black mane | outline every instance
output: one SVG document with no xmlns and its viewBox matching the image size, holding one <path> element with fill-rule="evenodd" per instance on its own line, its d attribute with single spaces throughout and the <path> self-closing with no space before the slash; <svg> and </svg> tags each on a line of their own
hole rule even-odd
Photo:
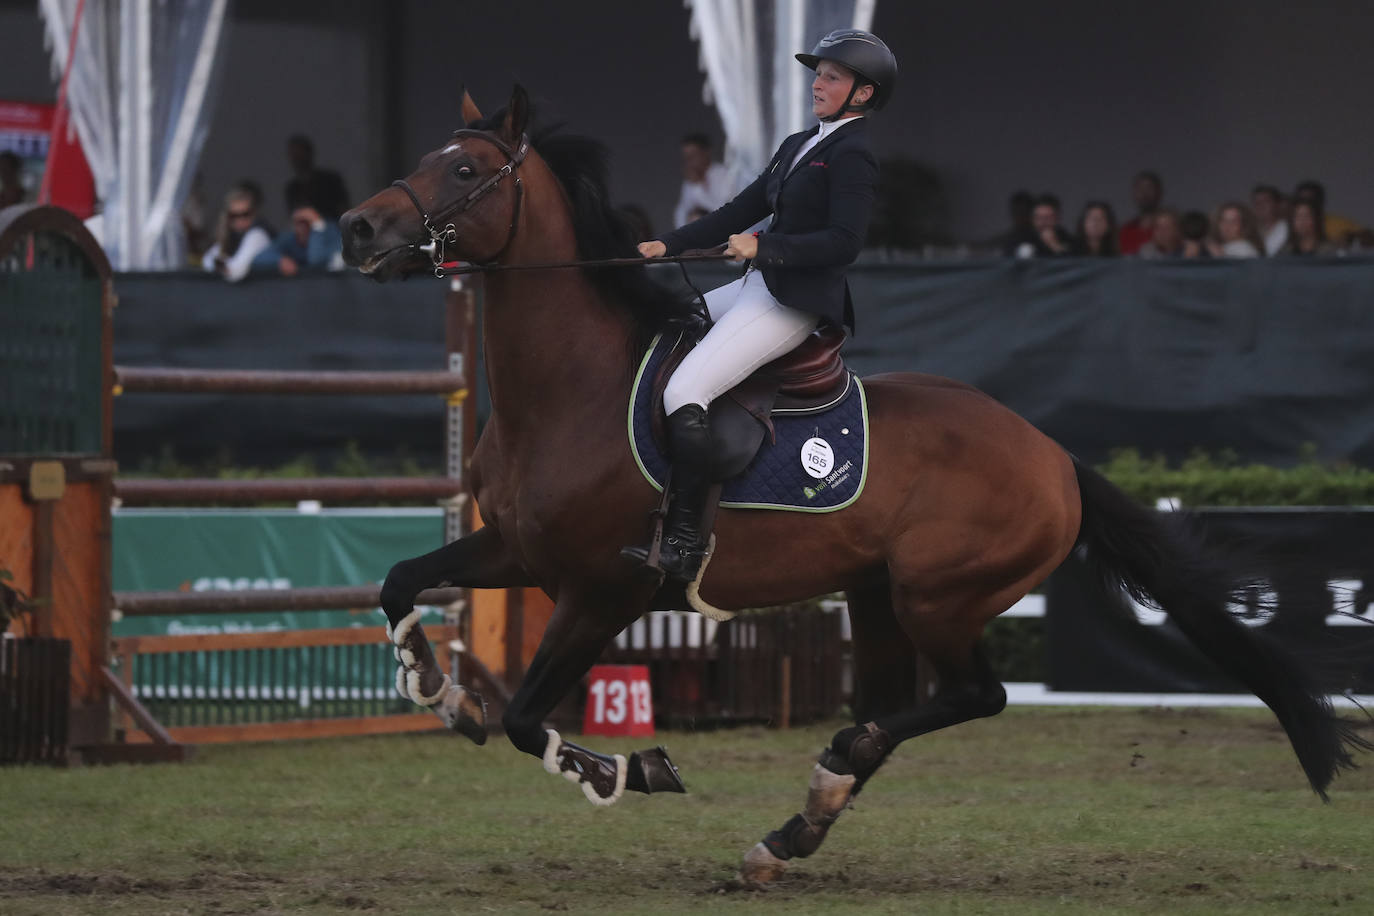
<svg viewBox="0 0 1374 916">
<path fill-rule="evenodd" d="M 588 260 L 636 257 L 638 240 L 628 219 L 610 204 L 608 189 L 609 152 L 606 146 L 593 138 L 562 132 L 561 125 L 552 125 L 531 133 L 531 142 L 564 188 L 570 202 L 579 259 Z M 653 280 L 643 267 L 587 269 L 588 276 L 603 294 L 625 306 L 633 318 L 637 331 L 634 342 L 636 354 L 644 349 L 652 336 L 664 330 L 670 322 L 687 319 L 702 312 L 694 296 L 670 289 Z M 470 129 L 497 131 L 505 120 L 505 110 L 467 125 Z"/>
</svg>

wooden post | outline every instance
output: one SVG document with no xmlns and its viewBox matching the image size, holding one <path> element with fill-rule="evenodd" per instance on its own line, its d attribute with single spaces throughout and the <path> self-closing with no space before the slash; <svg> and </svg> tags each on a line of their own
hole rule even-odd
<svg viewBox="0 0 1374 916">
<path fill-rule="evenodd" d="M 445 455 L 446 477 L 461 484 L 465 481 L 476 439 L 477 343 L 476 337 L 477 303 L 476 286 L 480 279 L 454 277 L 445 296 L 445 334 L 448 371 L 459 374 L 464 378 L 462 396 L 450 396 L 445 418 Z M 470 494 L 464 492 L 445 506 L 445 543 L 459 539 L 475 530 L 474 519 L 476 508 Z M 460 637 L 466 645 L 472 645 L 472 591 L 464 590 L 463 608 L 469 612 L 450 622 L 458 624 Z"/>
<path fill-rule="evenodd" d="M 36 636 L 50 639 L 54 633 L 53 582 L 54 544 L 54 501 L 45 499 L 34 503 L 33 516 L 32 592 L 30 596 Z"/>
<path fill-rule="evenodd" d="M 523 676 L 524 669 L 523 658 L 524 632 L 524 588 L 506 588 L 505 671 L 506 682 L 513 691 L 517 688 Z"/>
</svg>

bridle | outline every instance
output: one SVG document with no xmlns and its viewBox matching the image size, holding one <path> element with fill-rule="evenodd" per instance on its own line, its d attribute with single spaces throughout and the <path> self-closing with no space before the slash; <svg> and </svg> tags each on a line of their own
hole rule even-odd
<svg viewBox="0 0 1374 916">
<path fill-rule="evenodd" d="M 421 216 L 424 229 L 429 233 L 430 243 L 414 246 L 429 255 L 434 265 L 436 276 L 442 278 L 445 274 L 443 265 L 451 259 L 446 256 L 445 247 L 458 242 L 457 228 L 450 220 L 469 209 L 498 186 L 505 177 L 514 176 L 515 198 L 507 237 L 500 249 L 484 262 L 493 262 L 503 254 L 513 241 L 517 232 L 524 191 L 517 169 L 524 161 L 530 149 L 529 134 L 522 134 L 518 145 L 514 149 L 498 138 L 483 131 L 472 129 L 461 129 L 453 132 L 452 139 L 476 137 L 495 145 L 509 160 L 495 173 L 467 194 L 433 215 L 428 213 L 415 192 L 405 179 L 397 179 L 391 184 L 405 192 Z"/>
<path fill-rule="evenodd" d="M 397 179 L 391 183 L 405 192 L 421 216 L 423 227 L 429 234 L 430 242 L 412 247 L 429 255 L 437 278 L 466 274 L 513 270 L 534 270 L 588 267 L 642 267 L 652 263 L 678 263 L 684 279 L 704 305 L 704 298 L 686 272 L 684 263 L 727 260 L 723 246 L 708 252 L 695 252 L 652 259 L 636 258 L 619 258 L 524 264 L 496 264 L 497 259 L 510 247 L 517 233 L 523 198 L 524 188 L 517 171 L 529 153 L 530 145 L 528 134 L 522 134 L 519 143 L 514 149 L 498 138 L 486 132 L 473 129 L 461 129 L 453 132 L 452 139 L 476 137 L 494 145 L 508 158 L 507 163 L 472 191 L 433 215 L 429 214 L 406 179 Z M 450 220 L 470 208 L 492 191 L 508 176 L 514 176 L 515 198 L 507 236 L 500 249 L 484 261 L 451 267 L 444 266 L 452 261 L 444 250 L 458 241 L 457 229 Z"/>
</svg>

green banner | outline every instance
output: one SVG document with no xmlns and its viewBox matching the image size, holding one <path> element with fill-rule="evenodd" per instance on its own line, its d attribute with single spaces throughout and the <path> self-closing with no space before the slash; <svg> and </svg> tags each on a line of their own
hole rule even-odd
<svg viewBox="0 0 1374 916">
<path fill-rule="evenodd" d="M 394 562 L 432 551 L 443 543 L 443 512 L 437 508 L 359 508 L 314 511 L 217 509 L 205 510 L 119 509 L 113 515 L 112 582 L 114 591 L 181 590 L 189 592 L 380 584 Z M 113 623 L 114 636 L 245 632 L 327 627 L 376 626 L 386 622 L 379 608 L 300 612 L 267 612 L 169 617 L 129 617 Z M 425 608 L 422 620 L 441 621 L 441 609 Z"/>
</svg>

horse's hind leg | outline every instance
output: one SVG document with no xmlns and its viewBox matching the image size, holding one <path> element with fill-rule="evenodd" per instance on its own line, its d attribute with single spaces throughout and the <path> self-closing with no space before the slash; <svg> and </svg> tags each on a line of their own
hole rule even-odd
<svg viewBox="0 0 1374 916">
<path fill-rule="evenodd" d="M 917 674 L 917 655 L 914 647 L 893 613 L 890 581 L 885 572 L 872 581 L 846 591 L 851 628 L 854 687 L 852 709 L 856 725 L 870 721 L 880 716 L 899 712 L 909 707 L 916 696 Z"/>
<path fill-rule="evenodd" d="M 866 602 L 858 614 L 850 612 L 856 638 L 856 693 L 860 698 L 865 681 L 860 672 L 859 634 L 869 630 L 873 636 L 893 637 L 896 626 L 936 669 L 940 687 L 928 702 L 915 706 L 915 689 L 896 680 L 891 670 L 871 675 L 873 686 L 898 683 L 903 706 L 897 709 L 872 698 L 863 711 L 878 710 L 871 720 L 855 715 L 860 724 L 837 732 L 813 769 L 805 809 L 753 847 L 745 856 L 741 877 L 749 884 L 765 884 L 780 877 L 790 859 L 810 856 L 820 847 L 831 825 L 898 744 L 908 739 L 969 720 L 998 714 L 1005 706 L 1006 693 L 984 656 L 978 641 L 985 621 L 997 613 L 929 614 L 893 614 L 881 615 L 874 603 Z M 996 603 L 1002 597 L 984 598 L 980 604 Z"/>
</svg>

